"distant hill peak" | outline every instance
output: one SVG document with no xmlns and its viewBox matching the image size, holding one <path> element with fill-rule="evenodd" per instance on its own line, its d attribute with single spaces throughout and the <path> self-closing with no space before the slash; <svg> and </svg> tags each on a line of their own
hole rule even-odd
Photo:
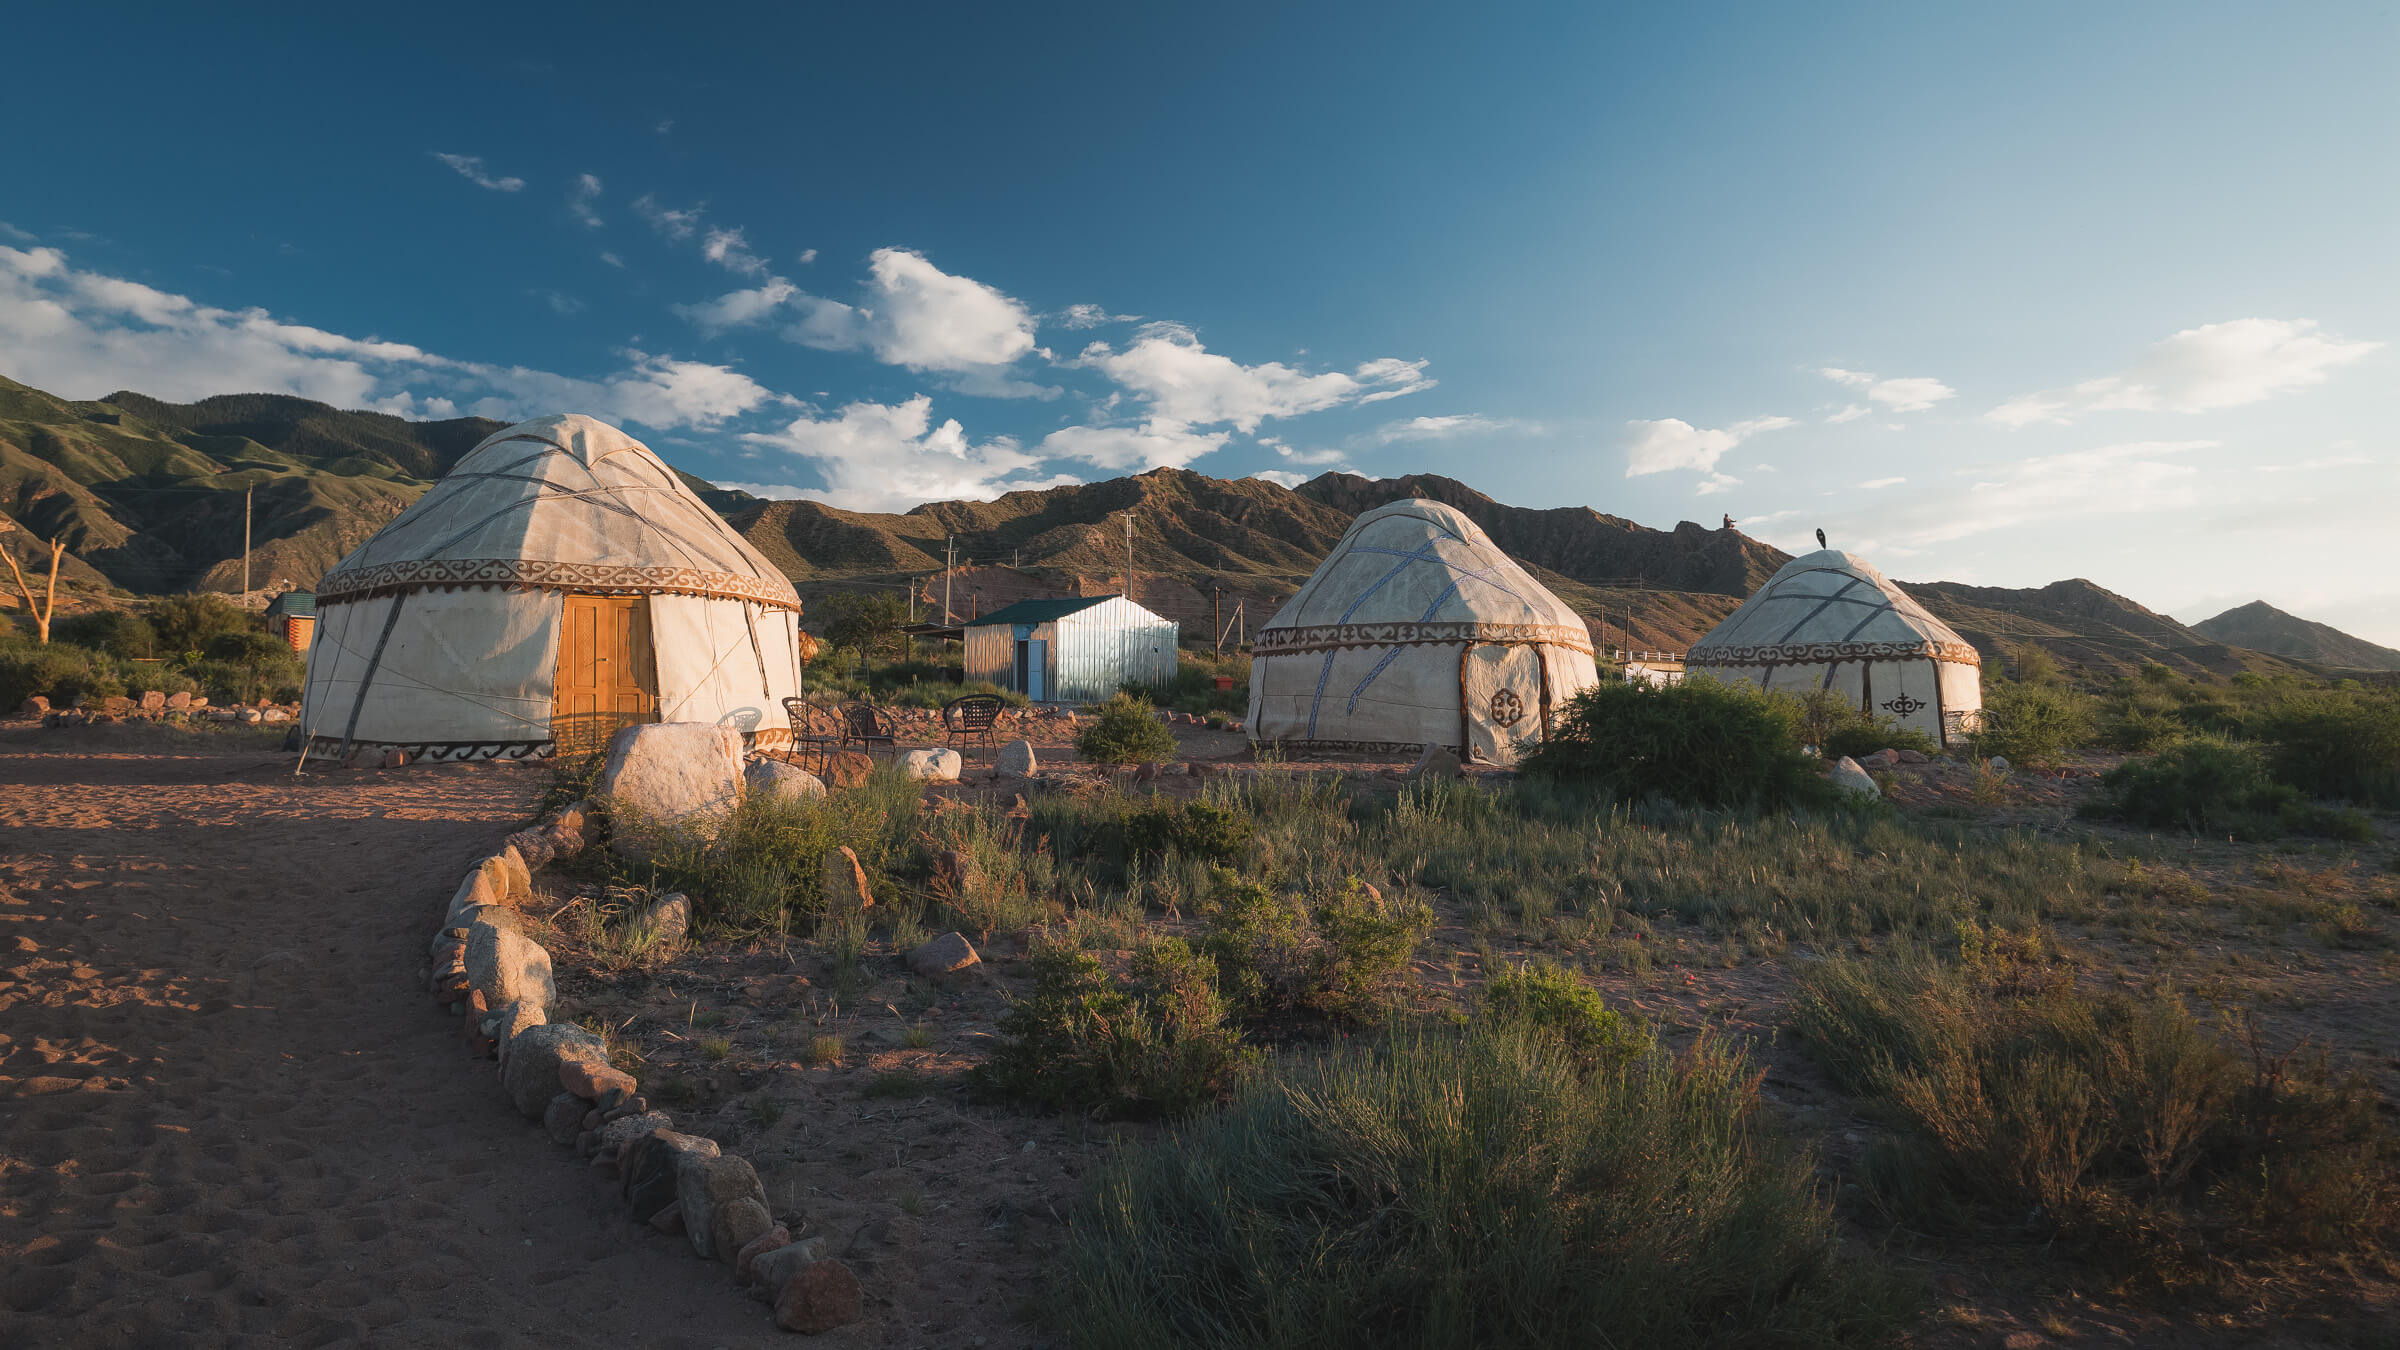
<svg viewBox="0 0 2400 1350">
<path fill-rule="evenodd" d="M 2194 631 L 2221 642 L 2341 669 L 2385 671 L 2400 670 L 2400 652 L 2352 636 L 2328 625 L 2294 616 L 2260 600 L 2231 609 L 2192 626 Z"/>
</svg>

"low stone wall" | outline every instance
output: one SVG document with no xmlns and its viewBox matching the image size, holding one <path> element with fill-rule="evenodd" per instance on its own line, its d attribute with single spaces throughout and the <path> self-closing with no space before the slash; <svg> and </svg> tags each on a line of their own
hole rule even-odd
<svg viewBox="0 0 2400 1350">
<path fill-rule="evenodd" d="M 557 998 L 549 953 L 524 934 L 519 910 L 531 898 L 533 874 L 556 859 L 573 857 L 594 843 L 600 821 L 593 805 L 581 801 L 552 812 L 533 828 L 514 834 L 463 879 L 433 940 L 422 980 L 437 1000 L 463 1019 L 463 1032 L 474 1055 L 497 1062 L 497 1080 L 507 1102 L 560 1146 L 574 1149 L 616 1185 L 630 1220 L 687 1239 L 695 1256 L 729 1266 L 735 1280 L 772 1304 L 778 1326 L 812 1335 L 849 1323 L 862 1315 L 862 1290 L 849 1266 L 828 1256 L 823 1235 L 795 1240 L 787 1224 L 777 1221 L 751 1164 L 708 1139 L 678 1132 L 670 1115 L 646 1102 L 635 1079 L 610 1065 L 602 1039 L 581 1027 L 547 1020 Z M 652 916 L 664 926 L 689 921 L 689 901 L 670 895 Z"/>
</svg>

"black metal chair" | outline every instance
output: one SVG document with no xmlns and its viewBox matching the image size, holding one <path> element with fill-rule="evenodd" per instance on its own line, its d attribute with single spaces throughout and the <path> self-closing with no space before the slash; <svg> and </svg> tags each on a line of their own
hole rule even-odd
<svg viewBox="0 0 2400 1350">
<path fill-rule="evenodd" d="M 885 748 L 887 754 L 896 755 L 896 726 L 887 712 L 871 703 L 853 700 L 842 704 L 840 709 L 844 731 L 843 744 L 855 742 L 865 747 L 865 753 L 872 756 L 879 745 Z"/>
<path fill-rule="evenodd" d="M 821 775 L 829 765 L 831 753 L 846 740 L 844 722 L 831 712 L 800 697 L 792 696 L 782 700 L 789 721 L 792 744 L 789 756 L 801 768 L 809 768 L 811 759 L 815 759 L 816 771 Z"/>
<path fill-rule="evenodd" d="M 944 705 L 941 713 L 947 741 L 963 750 L 969 744 L 979 742 L 988 748 L 996 748 L 996 731 L 998 719 L 1005 704 L 997 695 L 971 694 L 952 699 Z"/>
</svg>

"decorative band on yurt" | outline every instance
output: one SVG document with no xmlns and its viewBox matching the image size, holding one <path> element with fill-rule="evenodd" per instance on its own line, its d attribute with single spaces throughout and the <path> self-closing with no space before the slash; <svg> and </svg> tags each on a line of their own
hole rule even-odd
<svg viewBox="0 0 2400 1350">
<path fill-rule="evenodd" d="M 1445 622 L 1401 622 L 1300 626 L 1260 630 L 1253 644 L 1253 654 L 1294 653 L 1352 647 L 1471 643 L 1519 643 L 1553 645 L 1590 655 L 1594 654 L 1589 632 L 1585 628 L 1550 625 L 1453 621 Z"/>
<path fill-rule="evenodd" d="M 1883 660 L 1924 658 L 1980 667 L 1980 655 L 1973 646 L 1964 642 L 1942 642 L 1929 639 L 1915 642 L 1828 642 L 1706 647 L 1694 647 L 1685 654 L 1686 668 L 1699 665 L 1760 666 L 1794 663 L 1820 664 L 1840 660 Z"/>
<path fill-rule="evenodd" d="M 358 600 L 378 595 L 410 591 L 489 586 L 555 590 L 585 594 L 684 594 L 745 601 L 797 613 L 801 607 L 787 590 L 769 579 L 682 567 L 578 563 L 521 559 L 434 559 L 383 563 L 328 574 L 317 589 L 318 602 Z"/>
</svg>

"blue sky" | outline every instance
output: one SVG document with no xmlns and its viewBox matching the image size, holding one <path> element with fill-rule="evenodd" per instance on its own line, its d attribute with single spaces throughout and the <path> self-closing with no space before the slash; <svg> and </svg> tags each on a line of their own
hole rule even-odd
<svg viewBox="0 0 2400 1350">
<path fill-rule="evenodd" d="M 1178 464 L 1214 475 L 1441 472 L 1524 506 L 1584 505 L 1659 526 L 1721 517 L 1789 549 L 1820 528 L 1900 577 L 2022 586 L 2079 574 L 2190 620 L 2256 597 L 2400 646 L 2400 268 L 2400 11 L 2380 6 L 1220 6 L 635 8 L 512 14 L 418 6 L 389 21 L 330 21 L 302 8 L 245 20 L 94 7 L 18 17 L 12 66 L 10 167 L 0 189 L 0 373 L 76 397 L 274 390 L 412 414 L 589 412 L 628 424 L 677 463 L 715 480 L 871 510 Z"/>
</svg>

